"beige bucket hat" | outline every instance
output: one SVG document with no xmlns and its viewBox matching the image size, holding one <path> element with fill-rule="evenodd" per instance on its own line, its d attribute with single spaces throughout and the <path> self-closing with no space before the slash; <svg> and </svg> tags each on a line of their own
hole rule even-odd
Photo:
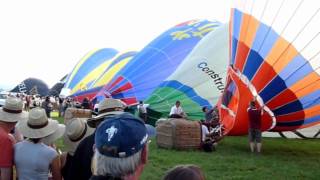
<svg viewBox="0 0 320 180">
<path fill-rule="evenodd" d="M 21 99 L 20 98 L 12 97 L 8 97 L 5 102 L 4 106 L 0 108 L 0 121 L 7 122 L 17 122 L 20 120 L 26 120 L 28 116 L 27 117 L 28 113 L 23 111 L 22 112 L 23 107 L 23 103 Z"/>
<path fill-rule="evenodd" d="M 52 144 L 61 137 L 62 137 L 65 132 L 66 126 L 63 124 L 59 124 L 58 121 L 54 120 L 54 122 L 58 124 L 58 129 L 52 134 L 41 139 L 41 143 L 42 142 L 47 145 L 51 145 Z"/>
<path fill-rule="evenodd" d="M 66 129 L 64 135 L 63 134 L 64 143 L 66 146 L 66 150 L 69 154 L 73 155 L 77 147 L 82 140 L 88 136 L 94 133 L 94 129 L 89 127 L 86 122 L 87 120 L 87 118 L 72 118 L 74 119 L 70 119 L 68 123 L 66 125 Z"/>
<path fill-rule="evenodd" d="M 57 121 L 50 119 L 47 118 L 46 113 L 44 109 L 39 107 L 37 107 L 30 110 L 28 119 L 29 120 L 20 122 L 17 127 L 23 135 L 24 136 L 28 138 L 42 138 L 50 135 L 54 133 L 59 127 Z"/>
<path fill-rule="evenodd" d="M 88 122 L 89 126 L 93 127 L 97 126 L 95 125 L 95 121 L 100 120 L 105 116 L 108 115 L 114 115 L 123 113 L 123 111 L 126 107 L 127 106 L 125 103 L 118 99 L 108 98 L 106 98 L 99 103 L 98 108 L 98 115 L 92 118 L 88 119 Z M 119 110 L 114 110 L 117 109 Z"/>
<path fill-rule="evenodd" d="M 71 108 L 67 108 L 64 114 L 64 122 L 66 125 L 68 121 L 69 122 L 70 119 L 77 118 L 91 118 L 92 116 L 92 111 L 88 109 L 81 109 L 75 108 L 69 107 Z"/>
</svg>

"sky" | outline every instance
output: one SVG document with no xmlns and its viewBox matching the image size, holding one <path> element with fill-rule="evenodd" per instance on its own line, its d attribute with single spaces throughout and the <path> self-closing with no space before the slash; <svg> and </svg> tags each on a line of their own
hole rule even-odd
<svg viewBox="0 0 320 180">
<path fill-rule="evenodd" d="M 56 0 L 52 1 L 46 0 L 9 0 L 11 1 L 0 0 L 0 20 L 1 24 L 0 33 L 0 88 L 10 89 L 28 77 L 33 77 L 41 79 L 51 87 L 65 75 L 71 71 L 76 64 L 85 54 L 94 49 L 105 48 L 115 48 L 121 52 L 129 50 L 139 51 L 146 45 L 166 30 L 180 23 L 194 19 L 200 19 L 217 20 L 221 22 L 228 22 L 230 15 L 231 0 Z"/>
</svg>

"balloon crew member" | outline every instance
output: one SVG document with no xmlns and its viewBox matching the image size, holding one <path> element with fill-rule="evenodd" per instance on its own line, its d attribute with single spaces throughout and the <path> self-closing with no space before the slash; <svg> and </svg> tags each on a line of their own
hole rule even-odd
<svg viewBox="0 0 320 180">
<path fill-rule="evenodd" d="M 172 107 L 169 115 L 170 118 L 185 118 L 186 116 L 186 115 L 183 110 L 181 106 L 181 105 L 180 101 L 176 101 L 175 105 Z"/>
<path fill-rule="evenodd" d="M 249 120 L 249 133 L 248 131 L 249 143 L 251 152 L 254 152 L 256 148 L 256 152 L 259 153 L 261 152 L 261 145 L 262 147 L 261 138 L 262 140 L 261 131 L 261 118 L 263 114 L 263 109 L 261 108 L 256 107 L 256 104 L 254 100 L 252 100 L 249 105 L 249 108 L 247 109 Z"/>
<path fill-rule="evenodd" d="M 139 103 L 137 107 L 139 115 L 139 116 L 143 121 L 144 119 L 145 124 L 147 121 L 147 107 L 149 106 L 148 104 L 144 104 L 143 101 L 139 101 Z"/>
</svg>

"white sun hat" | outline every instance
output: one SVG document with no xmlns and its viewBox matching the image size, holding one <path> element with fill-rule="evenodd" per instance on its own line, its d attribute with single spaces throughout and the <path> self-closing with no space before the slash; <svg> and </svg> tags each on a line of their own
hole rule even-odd
<svg viewBox="0 0 320 180">
<path fill-rule="evenodd" d="M 51 145 L 52 144 L 61 137 L 62 137 L 65 132 L 66 126 L 63 124 L 59 124 L 58 121 L 54 120 L 56 124 L 57 123 L 58 125 L 58 129 L 52 134 L 41 139 L 41 143 L 42 142 L 47 145 Z"/>
<path fill-rule="evenodd" d="M 118 99 L 108 98 L 106 98 L 99 103 L 98 107 L 98 115 L 92 118 L 88 119 L 89 124 L 90 126 L 94 126 L 95 125 L 91 125 L 94 121 L 99 120 L 105 116 L 108 115 L 114 115 L 123 113 L 123 111 L 120 111 L 125 109 L 127 105 L 125 103 Z M 117 109 L 119 110 L 114 110 Z"/>
<path fill-rule="evenodd" d="M 27 119 L 27 115 L 28 113 L 23 111 L 23 103 L 21 99 L 20 98 L 12 97 L 8 97 L 5 102 L 4 106 L 0 108 L 0 121 L 7 122 L 17 122 L 21 120 L 25 120 Z"/>
<path fill-rule="evenodd" d="M 44 109 L 39 107 L 37 107 L 30 110 L 28 119 L 29 120 L 18 123 L 18 128 L 23 135 L 24 136 L 28 138 L 42 138 L 50 135 L 54 133 L 59 127 L 58 123 L 54 120 L 50 119 L 47 118 L 46 113 Z"/>
<path fill-rule="evenodd" d="M 87 118 L 72 118 L 74 119 L 70 119 L 68 123 L 66 125 L 66 129 L 63 138 L 64 140 L 64 144 L 66 145 L 66 150 L 69 154 L 73 155 L 78 145 L 83 139 L 92 134 L 93 134 L 94 130 L 94 129 L 89 127 L 86 122 L 87 120 Z"/>
</svg>

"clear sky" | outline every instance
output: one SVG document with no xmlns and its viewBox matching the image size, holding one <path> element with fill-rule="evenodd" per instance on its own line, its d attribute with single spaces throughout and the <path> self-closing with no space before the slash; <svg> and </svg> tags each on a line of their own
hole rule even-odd
<svg viewBox="0 0 320 180">
<path fill-rule="evenodd" d="M 228 22 L 230 14 L 231 0 L 85 0 L 7 0 L 0 0 L 0 20 L 1 24 L 0 33 L 0 87 L 12 87 L 29 77 L 35 77 L 43 80 L 51 87 L 61 78 L 66 74 L 70 72 L 77 62 L 88 52 L 97 48 L 114 48 L 120 51 L 130 50 L 134 50 L 138 51 L 163 32 L 173 26 L 182 22 L 194 19 L 200 19 L 217 20 L 223 22 Z"/>
</svg>

